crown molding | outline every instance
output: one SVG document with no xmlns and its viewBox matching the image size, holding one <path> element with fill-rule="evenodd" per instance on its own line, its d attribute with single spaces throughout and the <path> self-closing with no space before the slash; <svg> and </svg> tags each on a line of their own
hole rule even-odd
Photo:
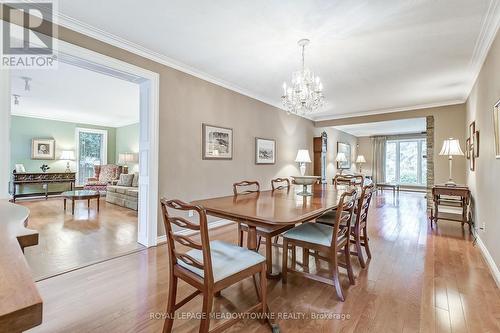
<svg viewBox="0 0 500 333">
<path fill-rule="evenodd" d="M 205 72 L 156 52 L 137 44 L 75 19 L 61 13 L 57 13 L 57 24 L 68 29 L 127 51 L 158 63 L 185 73 L 246 96 L 277 108 L 283 110 L 281 105 L 272 101 L 265 97 L 254 93 L 233 83 L 217 78 Z"/>
<path fill-rule="evenodd" d="M 380 109 L 372 110 L 350 113 L 328 116 L 320 117 L 314 119 L 315 127 L 322 127 L 318 122 L 340 119 L 351 118 L 355 117 L 366 116 L 389 113 L 411 111 L 439 107 L 461 104 L 465 103 L 466 99 L 458 99 L 456 100 L 451 100 L 440 102 L 425 104 L 417 105 L 386 109 Z"/>
<path fill-rule="evenodd" d="M 468 98 L 475 84 L 492 45 L 494 41 L 500 26 L 500 2 L 497 0 L 491 0 L 486 14 L 481 26 L 481 29 L 476 42 L 470 62 L 471 80 L 470 84 L 466 93 L 466 99 Z"/>
</svg>

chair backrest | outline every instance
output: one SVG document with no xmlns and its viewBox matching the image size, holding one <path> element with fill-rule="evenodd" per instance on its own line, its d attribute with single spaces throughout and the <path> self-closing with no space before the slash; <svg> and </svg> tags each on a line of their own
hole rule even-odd
<svg viewBox="0 0 500 333">
<path fill-rule="evenodd" d="M 289 189 L 290 187 L 290 180 L 287 178 L 277 178 L 271 180 L 271 186 L 273 191 L 276 190 Z M 280 183 L 284 183 L 286 184 L 278 185 L 276 184 L 282 184 Z"/>
<path fill-rule="evenodd" d="M 358 204 L 356 208 L 356 227 L 357 227 L 363 224 L 366 224 L 368 213 L 369 208 L 373 194 L 374 190 L 374 185 L 375 184 L 371 183 L 367 185 L 362 187 L 361 195 L 358 200 Z"/>
<path fill-rule="evenodd" d="M 345 184 L 346 185 L 359 185 L 363 186 L 364 182 L 364 176 L 360 175 L 336 175 L 333 179 L 333 185 Z"/>
<path fill-rule="evenodd" d="M 333 249 L 337 249 L 337 244 L 341 239 L 345 238 L 349 239 L 351 228 L 351 220 L 353 216 L 356 200 L 357 192 L 355 188 L 351 188 L 343 193 L 340 198 L 338 204 L 336 211 L 336 215 L 333 234 L 332 237 L 331 245 Z"/>
<path fill-rule="evenodd" d="M 246 194 L 260 192 L 260 185 L 258 181 L 245 181 L 247 180 L 239 182 L 233 184 L 233 192 L 235 196 L 239 194 Z"/>
<path fill-rule="evenodd" d="M 162 212 L 166 233 L 168 245 L 170 269 L 177 265 L 179 260 L 204 272 L 204 279 L 206 283 L 213 284 L 213 275 L 210 251 L 210 246 L 208 232 L 206 211 L 202 207 L 189 204 L 179 200 L 169 200 L 162 198 L 161 203 Z M 199 224 L 194 223 L 182 217 L 178 216 L 170 215 L 168 209 L 176 211 L 196 211 L 199 217 Z M 190 248 L 202 251 L 203 257 L 203 263 L 189 255 L 179 252 L 176 247 L 177 243 Z M 182 229 L 188 229 L 200 232 L 201 243 L 187 236 L 181 235 L 173 231 L 172 224 Z"/>
</svg>

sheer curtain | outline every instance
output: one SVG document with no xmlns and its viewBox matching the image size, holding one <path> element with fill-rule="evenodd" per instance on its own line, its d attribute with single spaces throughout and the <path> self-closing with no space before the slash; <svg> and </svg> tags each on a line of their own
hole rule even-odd
<svg viewBox="0 0 500 333">
<path fill-rule="evenodd" d="M 381 183 L 385 183 L 385 167 L 386 145 L 387 137 L 383 136 L 378 136 L 376 137 L 372 137 L 372 150 L 373 154 L 372 159 L 372 174 L 374 184 Z"/>
</svg>

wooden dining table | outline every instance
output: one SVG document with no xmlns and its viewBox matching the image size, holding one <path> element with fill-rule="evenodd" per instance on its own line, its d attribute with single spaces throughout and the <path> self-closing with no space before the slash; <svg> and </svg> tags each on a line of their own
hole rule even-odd
<svg viewBox="0 0 500 333">
<path fill-rule="evenodd" d="M 311 186 L 311 196 L 303 196 L 296 194 L 302 190 L 302 186 L 293 185 L 287 189 L 263 191 L 245 194 L 219 197 L 193 201 L 192 204 L 202 206 L 208 215 L 246 224 L 248 228 L 247 237 L 247 249 L 257 251 L 257 227 L 270 227 L 296 224 L 313 220 L 330 210 L 336 209 L 341 195 L 351 187 L 344 185 L 315 184 Z M 270 322 L 274 332 L 279 332 L 279 328 L 276 323 Z"/>
</svg>

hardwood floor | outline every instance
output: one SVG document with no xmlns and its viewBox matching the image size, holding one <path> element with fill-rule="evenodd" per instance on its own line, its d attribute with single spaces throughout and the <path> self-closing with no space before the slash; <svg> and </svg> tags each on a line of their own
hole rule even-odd
<svg viewBox="0 0 500 333">
<path fill-rule="evenodd" d="M 333 287 L 290 274 L 286 286 L 279 281 L 269 280 L 268 302 L 278 319 L 282 332 L 469 332 L 500 332 L 500 293 L 478 249 L 473 244 L 467 229 L 463 232 L 459 223 L 440 221 L 437 229 L 431 231 L 425 215 L 425 199 L 421 193 L 401 193 L 399 202 L 393 202 L 391 194 L 375 196 L 370 212 L 368 225 L 373 259 L 369 261 L 365 270 L 361 270 L 357 260 L 353 260 L 357 284 L 349 287 L 347 276 L 342 270 L 341 278 L 346 296 L 346 302 L 338 301 Z M 161 332 L 163 321 L 150 317 L 165 310 L 168 280 L 166 246 L 162 245 L 88 267 L 36 283 L 44 301 L 43 324 L 29 332 Z M 216 299 L 214 312 L 233 312 L 256 303 L 251 278 L 223 291 L 221 297 Z M 227 332 L 270 332 L 267 326 L 259 321 L 247 319 L 230 328 Z M 211 231 L 212 238 L 236 242 L 236 224 Z M 175 319 L 173 332 L 193 332 L 198 330 L 199 321 L 192 319 Z M 200 310 L 202 298 L 196 298 L 178 311 L 187 316 Z M 187 295 L 192 289 L 184 283 L 180 283 L 177 299 Z M 312 319 L 312 315 L 335 316 L 343 318 L 329 319 Z M 319 273 L 326 274 L 327 265 L 321 262 Z M 274 262 L 278 270 L 280 263 L 280 255 L 276 253 Z M 311 258 L 311 267 L 315 271 L 315 261 Z M 296 319 L 281 319 L 285 314 Z M 299 261 L 301 251 L 297 251 Z"/>
<path fill-rule="evenodd" d="M 135 251 L 146 248 L 137 243 L 137 212 L 132 210 L 108 203 L 101 197 L 100 202 L 100 212 L 96 211 L 96 200 L 91 200 L 91 206 L 88 210 L 86 200 L 76 201 L 75 216 L 71 216 L 71 201 L 68 202 L 67 210 L 63 211 L 63 198 L 54 197 L 49 199 L 22 201 L 16 202 L 30 209 L 30 216 L 28 222 L 28 228 L 39 231 L 39 244 L 25 249 L 25 255 L 36 281 L 73 269 Z"/>
</svg>

